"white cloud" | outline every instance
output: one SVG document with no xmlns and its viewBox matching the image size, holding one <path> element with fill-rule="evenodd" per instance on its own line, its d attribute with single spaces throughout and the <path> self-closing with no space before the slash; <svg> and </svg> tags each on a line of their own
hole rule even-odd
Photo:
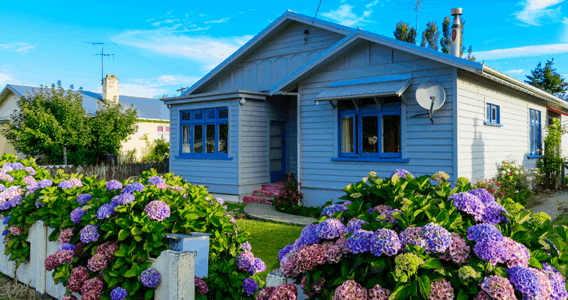
<svg viewBox="0 0 568 300">
<path fill-rule="evenodd" d="M 146 97 L 154 97 L 161 94 L 165 93 L 167 90 L 163 88 L 155 87 L 139 84 L 121 83 L 119 86 L 120 94 L 137 96 Z"/>
<path fill-rule="evenodd" d="M 223 18 L 216 20 L 206 21 L 203 23 L 208 24 L 215 24 L 227 22 L 230 18 L 231 17 L 225 17 L 227 18 Z"/>
<path fill-rule="evenodd" d="M 515 13 L 514 14 L 520 21 L 527 25 L 540 26 L 545 22 L 556 22 L 560 20 L 561 12 L 561 6 L 554 8 L 553 7 L 565 1 L 566 0 L 525 0 L 519 3 L 519 4 L 523 6 L 522 10 Z"/>
<path fill-rule="evenodd" d="M 163 75 L 156 78 L 140 78 L 132 79 L 120 84 L 120 94 L 135 95 L 145 97 L 159 97 L 165 93 L 172 90 L 176 90 L 182 87 L 190 87 L 201 78 L 191 76 L 173 75 Z"/>
<path fill-rule="evenodd" d="M 368 19 L 374 11 L 372 7 L 378 4 L 380 2 L 376 0 L 366 5 L 366 9 L 361 15 L 357 15 L 353 10 L 354 6 L 349 4 L 343 4 L 339 6 L 336 10 L 332 10 L 328 12 L 322 13 L 322 17 L 323 16 L 339 23 L 346 26 L 353 26 L 358 24 L 367 23 L 373 23 Z"/>
<path fill-rule="evenodd" d="M 16 84 L 20 82 L 15 79 L 14 75 L 6 73 L 0 73 L 0 91 L 3 89 L 6 84 Z"/>
<path fill-rule="evenodd" d="M 162 24 L 171 24 L 175 22 L 179 22 L 181 20 L 177 19 L 167 19 L 169 20 L 160 21 L 152 23 L 151 25 L 155 27 L 159 27 Z"/>
<path fill-rule="evenodd" d="M 568 44 L 549 44 L 547 45 L 538 45 L 522 47 L 514 48 L 503 49 L 499 49 L 487 51 L 475 52 L 474 54 L 478 60 L 493 60 L 513 58 L 524 57 L 531 57 L 535 56 L 555 54 L 564 53 L 568 53 Z"/>
<path fill-rule="evenodd" d="M 187 85 L 187 86 L 191 85 L 201 78 L 191 76 L 175 75 L 163 75 L 156 78 L 142 78 L 132 79 L 131 81 L 153 87 L 169 85 Z"/>
<path fill-rule="evenodd" d="M 518 74 L 523 73 L 526 71 L 523 69 L 518 69 L 516 70 L 512 70 L 506 71 L 503 73 L 512 74 Z"/>
<path fill-rule="evenodd" d="M 4 50 L 8 50 L 20 53 L 24 53 L 24 54 L 38 46 L 39 45 L 32 45 L 28 43 L 22 42 L 11 42 L 13 43 L 5 44 L 0 44 L 0 49 Z"/>
</svg>

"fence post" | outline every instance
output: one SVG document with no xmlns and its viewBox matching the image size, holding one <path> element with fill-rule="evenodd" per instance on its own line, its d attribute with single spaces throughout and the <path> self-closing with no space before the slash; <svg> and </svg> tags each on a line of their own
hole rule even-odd
<svg viewBox="0 0 568 300">
<path fill-rule="evenodd" d="M 157 259 L 149 258 L 152 263 L 152 267 L 156 269 L 161 275 L 161 284 L 155 289 L 154 299 L 181 300 L 195 300 L 195 261 L 196 253 L 189 251 L 182 251 L 164 250 Z"/>
</svg>

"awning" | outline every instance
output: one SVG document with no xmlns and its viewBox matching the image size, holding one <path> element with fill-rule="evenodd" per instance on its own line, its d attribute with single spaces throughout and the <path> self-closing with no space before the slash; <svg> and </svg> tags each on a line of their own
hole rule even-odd
<svg viewBox="0 0 568 300">
<path fill-rule="evenodd" d="M 550 111 L 563 115 L 568 116 L 568 113 L 564 112 L 560 110 L 549 107 L 547 109 Z"/>
<path fill-rule="evenodd" d="M 321 101 L 342 100 L 360 98 L 380 97 L 389 96 L 401 96 L 411 83 L 412 79 L 410 75 L 392 75 L 390 76 L 385 76 L 346 81 L 336 82 L 332 83 L 329 87 L 314 98 L 315 101 Z"/>
</svg>

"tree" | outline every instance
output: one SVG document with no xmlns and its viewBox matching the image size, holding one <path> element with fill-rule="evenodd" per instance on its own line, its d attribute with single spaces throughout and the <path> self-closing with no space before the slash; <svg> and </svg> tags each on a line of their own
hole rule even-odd
<svg viewBox="0 0 568 300">
<path fill-rule="evenodd" d="M 396 39 L 402 41 L 414 44 L 416 44 L 416 31 L 414 28 L 410 27 L 409 28 L 409 24 L 401 21 L 399 22 L 398 22 L 396 26 L 396 30 L 394 31 L 394 35 Z"/>
<path fill-rule="evenodd" d="M 460 57 L 463 57 L 464 49 L 465 51 L 465 46 L 463 46 L 464 37 L 463 39 L 464 30 L 465 20 L 462 18 L 460 18 Z"/>
<path fill-rule="evenodd" d="M 442 52 L 447 54 L 451 53 L 450 47 L 451 45 L 451 28 L 450 19 L 447 15 L 444 19 L 442 29 L 442 37 L 440 40 L 441 50 Z"/>
<path fill-rule="evenodd" d="M 536 68 L 531 71 L 532 76 L 526 76 L 528 80 L 525 80 L 525 82 L 536 87 L 556 96 L 562 96 L 568 89 L 568 83 L 565 82 L 564 79 L 552 66 L 554 62 L 554 59 L 547 61 L 546 65 L 542 68 L 541 62 L 539 62 Z"/>
<path fill-rule="evenodd" d="M 440 33 L 439 32 L 435 21 L 427 22 L 427 26 L 425 30 L 423 31 L 422 38 L 421 46 L 427 48 L 437 51 L 438 51 L 438 42 Z"/>
<path fill-rule="evenodd" d="M 470 45 L 468 50 L 468 54 L 466 58 L 468 60 L 475 62 L 476 60 L 475 56 L 472 53 L 472 46 Z"/>
</svg>

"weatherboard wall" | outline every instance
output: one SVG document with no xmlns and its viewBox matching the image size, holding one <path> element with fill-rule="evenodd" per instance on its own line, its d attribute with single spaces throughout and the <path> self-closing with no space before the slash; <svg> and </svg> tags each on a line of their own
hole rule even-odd
<svg viewBox="0 0 568 300">
<path fill-rule="evenodd" d="M 361 181 L 369 172 L 374 171 L 380 177 L 387 177 L 397 168 L 405 169 L 417 176 L 443 171 L 454 177 L 454 124 L 453 101 L 455 93 L 454 89 L 456 77 L 454 68 L 437 62 L 374 43 L 364 42 L 341 57 L 318 68 L 315 72 L 298 84 L 301 95 L 301 170 L 302 191 L 308 205 L 322 205 L 328 200 L 340 198 L 344 194 L 341 190 L 349 184 Z M 398 74 L 412 75 L 413 81 L 404 94 L 408 105 L 403 106 L 402 115 L 407 117 L 401 119 L 402 135 L 402 157 L 410 160 L 406 163 L 390 162 L 386 163 L 368 162 L 332 162 L 331 159 L 338 156 L 338 111 L 327 102 L 321 102 L 317 106 L 313 99 L 333 82 Z M 434 113 L 434 124 L 426 117 L 408 118 L 414 115 L 426 112 L 416 103 L 415 92 L 420 84 L 427 81 L 437 81 L 442 84 L 447 95 L 445 105 Z"/>
<path fill-rule="evenodd" d="M 195 185 L 202 185 L 208 187 L 208 191 L 212 193 L 227 194 L 238 194 L 238 187 L 239 181 L 238 177 L 239 147 L 238 135 L 239 129 L 239 108 L 238 99 L 230 100 L 202 102 L 172 105 L 170 109 L 171 116 L 170 117 L 170 172 L 180 175 L 187 181 Z M 228 157 L 233 160 L 203 159 L 196 159 L 178 158 L 180 151 L 180 130 L 179 117 L 180 111 L 185 110 L 211 108 L 217 107 L 229 107 L 229 150 Z"/>
<path fill-rule="evenodd" d="M 506 159 L 515 159 L 517 163 L 522 163 L 527 169 L 536 167 L 537 159 L 528 159 L 530 144 L 529 135 L 529 108 L 541 111 L 542 136 L 544 136 L 547 117 L 546 103 L 544 101 L 510 88 L 490 81 L 482 77 L 460 70 L 458 74 L 458 100 L 457 104 L 458 116 L 458 165 L 459 175 L 468 178 L 474 182 L 497 176 L 497 165 Z M 500 118 L 502 127 L 484 125 L 486 110 L 486 102 L 500 106 Z"/>
<path fill-rule="evenodd" d="M 316 27 L 311 27 L 307 44 L 304 38 L 304 31 L 310 26 L 296 22 L 293 22 L 257 49 L 245 57 L 233 68 L 223 71 L 219 78 L 198 93 L 204 93 L 217 91 L 242 89 L 252 91 L 261 91 L 268 90 L 277 83 L 343 38 L 345 36 Z"/>
</svg>

